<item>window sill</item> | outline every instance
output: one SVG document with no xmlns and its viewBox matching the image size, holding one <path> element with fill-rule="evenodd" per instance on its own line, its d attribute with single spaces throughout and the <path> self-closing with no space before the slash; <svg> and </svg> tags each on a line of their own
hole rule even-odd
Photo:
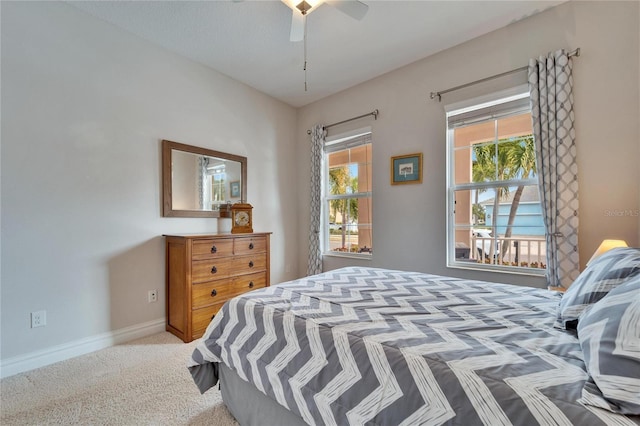
<svg viewBox="0 0 640 426">
<path fill-rule="evenodd" d="M 372 260 L 372 255 L 370 254 L 346 253 L 348 252 L 324 252 L 322 257 L 350 258 L 364 260 Z"/>
<path fill-rule="evenodd" d="M 448 268 L 460 269 L 485 272 L 502 273 L 514 275 L 536 276 L 537 277 L 544 276 L 546 272 L 546 269 L 538 268 L 530 268 L 514 267 L 497 265 L 485 264 L 474 262 L 465 262 L 455 261 L 447 264 Z"/>
</svg>

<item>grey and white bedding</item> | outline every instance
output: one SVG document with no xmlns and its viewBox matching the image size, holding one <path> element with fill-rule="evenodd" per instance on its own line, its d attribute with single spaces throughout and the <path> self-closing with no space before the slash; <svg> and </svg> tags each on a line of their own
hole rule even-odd
<svg viewBox="0 0 640 426">
<path fill-rule="evenodd" d="M 223 363 L 260 391 L 310 424 L 447 425 L 640 425 L 640 416 L 619 414 L 581 402 L 582 390 L 589 378 L 579 340 L 575 334 L 554 327 L 560 294 L 546 290 L 446 277 L 420 273 L 371 268 L 349 267 L 257 290 L 228 301 L 211 323 L 193 353 L 189 368 L 198 387 L 203 393 L 218 381 L 218 363 Z"/>
</svg>

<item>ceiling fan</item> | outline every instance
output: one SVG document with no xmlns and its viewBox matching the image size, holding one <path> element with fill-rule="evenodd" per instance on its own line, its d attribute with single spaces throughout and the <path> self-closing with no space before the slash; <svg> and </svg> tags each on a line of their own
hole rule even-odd
<svg viewBox="0 0 640 426">
<path fill-rule="evenodd" d="M 342 12 L 355 19 L 360 20 L 365 16 L 368 10 L 368 5 L 362 2 L 355 0 L 282 0 L 288 7 L 292 9 L 292 16 L 290 36 L 290 41 L 303 41 L 305 34 L 305 19 L 307 14 L 315 10 L 324 3 L 326 3 L 336 8 Z"/>
</svg>

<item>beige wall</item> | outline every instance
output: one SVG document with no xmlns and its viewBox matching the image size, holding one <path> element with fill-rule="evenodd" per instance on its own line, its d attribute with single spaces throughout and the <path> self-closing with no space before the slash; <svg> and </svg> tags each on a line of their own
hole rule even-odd
<svg viewBox="0 0 640 426">
<path fill-rule="evenodd" d="M 640 245 L 639 218 L 631 216 L 614 216 L 616 212 L 640 209 L 640 186 L 639 79 L 639 14 L 637 2 L 587 2 L 571 1 L 560 6 L 422 60 L 302 108 L 299 113 L 297 134 L 300 164 L 308 163 L 309 157 L 306 129 L 317 123 L 331 123 L 379 109 L 379 120 L 367 119 L 352 123 L 356 127 L 371 125 L 373 129 L 374 203 L 374 225 L 373 236 L 376 246 L 372 260 L 360 262 L 366 265 L 405 269 L 523 284 L 542 286 L 543 280 L 530 277 L 488 273 L 476 273 L 446 268 L 446 144 L 444 104 L 468 98 L 526 81 L 524 73 L 445 95 L 442 103 L 428 99 L 430 92 L 449 88 L 526 65 L 529 59 L 560 48 L 571 50 L 581 47 L 582 55 L 574 60 L 574 90 L 580 188 L 580 240 L 581 264 L 585 264 L 603 238 L 622 238 L 636 246 Z M 388 161 L 392 155 L 424 152 L 424 182 L 420 185 L 390 186 Z M 300 233 L 299 238 L 301 250 L 298 269 L 305 271 L 309 197 L 308 188 L 303 185 L 299 188 Z M 354 263 L 352 259 L 324 258 L 325 270 Z M 300 169 L 300 182 L 308 182 L 308 167 Z M 351 130 L 347 124 L 335 132 Z"/>
<path fill-rule="evenodd" d="M 206 67 L 173 54 L 92 17 L 63 2 L 2 2 L 2 180 L 1 356 L 4 375 L 6 360 L 55 348 L 43 361 L 76 354 L 76 344 L 81 351 L 112 340 L 112 332 L 163 322 L 165 314 L 164 244 L 162 234 L 217 231 L 217 221 L 210 219 L 161 217 L 161 139 L 166 139 L 248 157 L 248 200 L 254 207 L 254 230 L 273 232 L 271 243 L 272 283 L 296 277 L 297 248 L 296 173 L 295 141 L 296 109 Z M 30 311 L 47 310 L 47 327 L 30 329 Z M 149 289 L 158 289 L 158 303 L 146 303 Z"/>
</svg>

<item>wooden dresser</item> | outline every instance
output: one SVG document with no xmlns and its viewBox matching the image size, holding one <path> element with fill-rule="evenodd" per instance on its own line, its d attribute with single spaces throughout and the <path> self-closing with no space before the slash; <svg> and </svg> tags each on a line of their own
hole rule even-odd
<svg viewBox="0 0 640 426">
<path fill-rule="evenodd" d="M 213 317 L 228 299 L 248 291 L 270 285 L 270 233 L 253 233 L 249 234 L 199 234 L 165 235 L 166 245 L 166 309 L 167 317 L 166 330 L 187 342 L 201 337 Z"/>
</svg>

